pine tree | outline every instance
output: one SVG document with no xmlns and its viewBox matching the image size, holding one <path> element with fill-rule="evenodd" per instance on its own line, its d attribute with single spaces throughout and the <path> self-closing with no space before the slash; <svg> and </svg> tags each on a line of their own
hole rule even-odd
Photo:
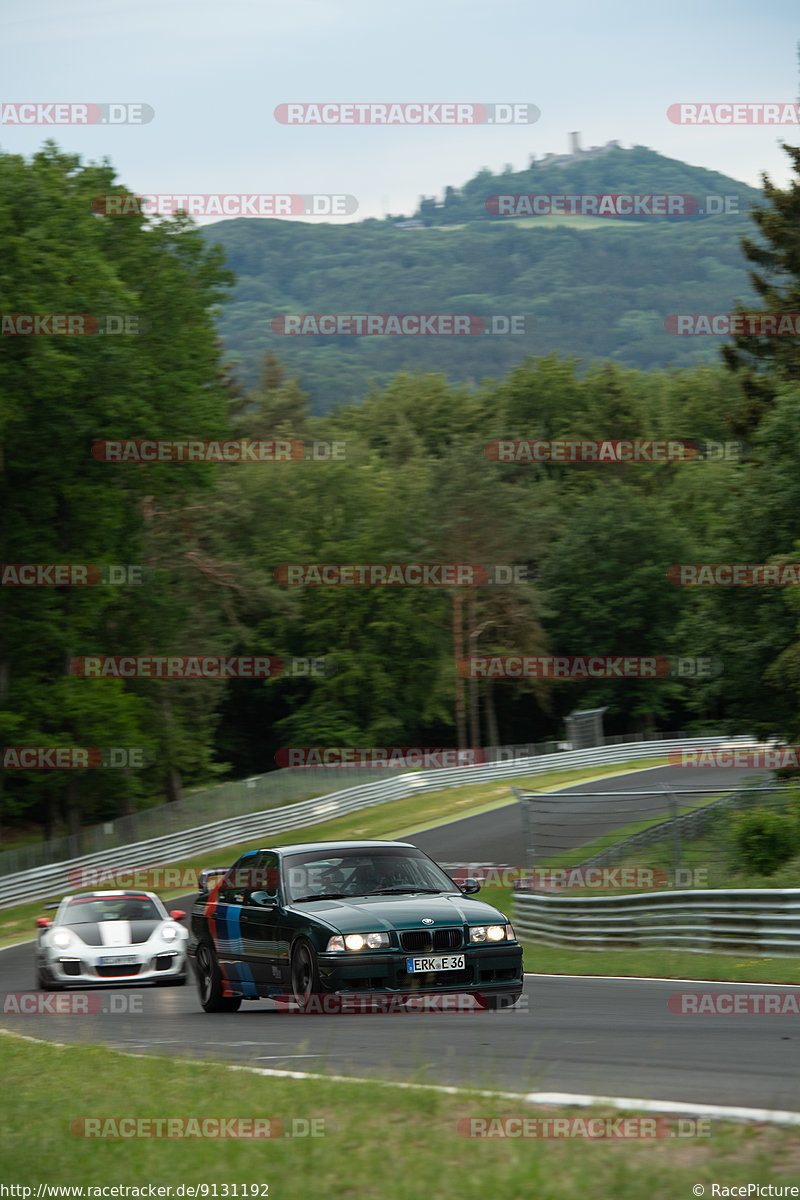
<svg viewBox="0 0 800 1200">
<path fill-rule="evenodd" d="M 792 162 L 795 177 L 786 189 L 777 188 L 766 174 L 762 174 L 763 189 L 769 206 L 754 209 L 751 216 L 764 240 L 742 237 L 741 244 L 745 255 L 755 268 L 749 272 L 753 286 L 764 303 L 759 315 L 791 315 L 798 321 L 800 312 L 800 149 L 784 143 L 783 147 Z M 762 336 L 748 333 L 734 336 L 733 342 L 722 346 L 722 355 L 727 366 L 738 375 L 743 395 L 742 401 L 730 416 L 730 425 L 733 433 L 745 438 L 755 430 L 772 406 L 778 389 L 782 383 L 800 379 L 800 336 Z M 754 314 L 740 305 L 734 310 L 741 314 Z"/>
</svg>

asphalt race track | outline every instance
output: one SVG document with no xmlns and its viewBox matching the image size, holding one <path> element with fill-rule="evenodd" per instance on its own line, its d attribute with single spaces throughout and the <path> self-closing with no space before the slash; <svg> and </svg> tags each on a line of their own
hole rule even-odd
<svg viewBox="0 0 800 1200">
<path fill-rule="evenodd" d="M 245 1003 L 236 1014 L 205 1014 L 199 1006 L 193 981 L 186 987 L 99 990 L 103 1011 L 94 1015 L 46 1013 L 0 1016 L 4 1028 L 54 1042 L 100 1042 L 127 1052 L 179 1054 L 272 1068 L 471 1086 L 514 1092 L 557 1091 L 800 1111 L 800 1021 L 796 1015 L 681 1015 L 668 1008 L 669 997 L 682 992 L 794 993 L 800 1005 L 800 986 L 728 985 L 646 980 L 529 976 L 518 1009 L 500 1012 L 304 1015 L 278 1011 L 271 1002 Z M 516 805 L 407 838 L 443 860 L 518 862 L 520 833 Z M 31 944 L 0 951 L 3 993 L 32 991 L 34 975 Z M 743 773 L 663 769 L 679 776 L 678 788 L 713 780 L 722 789 L 740 783 Z M 637 776 L 605 781 L 611 790 L 634 787 Z M 643 788 L 655 787 L 657 771 L 638 774 Z M 190 908 L 192 896 L 172 904 Z M 604 786 L 596 782 L 584 788 L 597 791 Z"/>
<path fill-rule="evenodd" d="M 742 786 L 756 786 L 765 782 L 765 773 L 748 770 L 689 769 L 669 766 L 651 769 L 568 787 L 569 799 L 552 800 L 552 806 L 564 809 L 564 824 L 559 842 L 548 843 L 547 852 L 554 853 L 572 848 L 613 829 L 630 820 L 657 813 L 669 814 L 667 795 L 643 796 L 635 803 L 635 811 L 628 815 L 623 802 L 616 798 L 607 806 L 599 796 L 581 799 L 582 793 L 603 791 L 626 792 L 669 790 L 680 791 L 713 788 L 723 791 Z M 523 866 L 524 837 L 520 806 L 515 803 L 455 823 L 398 839 L 411 842 L 440 862 L 480 862 Z M 605 815 L 610 805 L 616 814 Z"/>
</svg>

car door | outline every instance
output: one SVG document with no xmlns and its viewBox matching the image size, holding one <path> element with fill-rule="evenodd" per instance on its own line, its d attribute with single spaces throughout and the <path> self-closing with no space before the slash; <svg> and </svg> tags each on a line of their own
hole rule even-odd
<svg viewBox="0 0 800 1200">
<path fill-rule="evenodd" d="M 223 978 L 230 982 L 236 994 L 254 998 L 259 994 L 245 942 L 245 931 L 241 925 L 251 876 L 251 869 L 256 856 L 251 852 L 240 858 L 228 872 L 220 885 L 212 912 L 209 916 L 209 931 L 213 938 Z"/>
<path fill-rule="evenodd" d="M 244 883 L 240 924 L 244 956 L 260 994 L 282 987 L 284 976 L 281 948 L 280 920 L 281 916 L 278 855 L 271 851 L 260 851 L 248 860 Z"/>
</svg>

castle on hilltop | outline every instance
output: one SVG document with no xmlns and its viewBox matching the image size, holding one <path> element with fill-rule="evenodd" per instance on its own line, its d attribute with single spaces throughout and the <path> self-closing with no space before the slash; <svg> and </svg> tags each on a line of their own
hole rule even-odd
<svg viewBox="0 0 800 1200">
<path fill-rule="evenodd" d="M 545 155 L 539 160 L 534 153 L 530 157 L 529 166 L 561 164 L 588 160 L 597 157 L 614 149 L 622 149 L 619 140 L 612 140 L 601 146 L 593 146 L 585 150 L 580 147 L 580 131 L 569 132 L 571 150 L 570 154 L 558 155 L 552 153 Z"/>
</svg>

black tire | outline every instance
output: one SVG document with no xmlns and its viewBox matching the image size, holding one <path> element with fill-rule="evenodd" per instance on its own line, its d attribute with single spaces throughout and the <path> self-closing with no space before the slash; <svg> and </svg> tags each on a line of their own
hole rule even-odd
<svg viewBox="0 0 800 1200">
<path fill-rule="evenodd" d="M 207 942 L 201 942 L 196 949 L 195 970 L 201 1007 L 207 1012 L 235 1012 L 241 1007 L 241 997 L 227 997 L 223 995 L 223 984 L 222 977 L 213 947 Z"/>
<path fill-rule="evenodd" d="M 292 955 L 291 966 L 291 982 L 293 998 L 300 1004 L 304 1005 L 308 1003 L 311 997 L 321 991 L 321 986 L 317 960 L 314 950 L 309 942 L 302 940 L 295 945 Z"/>
<path fill-rule="evenodd" d="M 36 986 L 38 990 L 49 991 L 62 991 L 64 986 L 51 979 L 47 971 L 37 964 L 36 971 Z"/>
<path fill-rule="evenodd" d="M 476 996 L 475 998 L 484 1010 L 494 1011 L 511 1008 L 516 1004 L 522 992 L 514 994 L 490 995 L 484 994 Z"/>
</svg>

